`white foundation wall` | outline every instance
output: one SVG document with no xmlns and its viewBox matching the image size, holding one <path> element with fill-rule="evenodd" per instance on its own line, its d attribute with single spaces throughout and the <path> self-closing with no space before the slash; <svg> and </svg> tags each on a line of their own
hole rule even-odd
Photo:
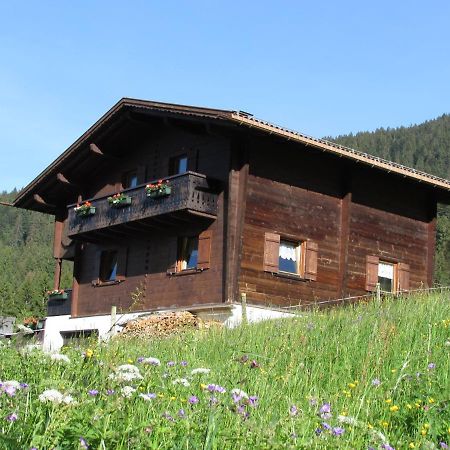
<svg viewBox="0 0 450 450">
<path fill-rule="evenodd" d="M 54 352 L 59 350 L 63 345 L 64 341 L 62 333 L 92 330 L 96 331 L 100 340 L 107 340 L 119 330 L 123 324 L 140 316 L 152 315 L 152 311 L 135 313 L 117 314 L 115 321 L 115 326 L 112 322 L 111 315 L 92 316 L 73 318 L 69 315 L 47 317 L 46 319 L 43 343 L 43 350 L 49 352 Z M 263 307 L 246 305 L 246 314 L 248 323 L 254 323 L 265 320 L 296 317 L 296 314 L 274 309 Z M 242 316 L 243 312 L 241 304 L 231 304 L 224 307 L 208 310 L 208 315 L 211 319 L 216 320 L 216 312 L 223 316 L 223 310 L 227 311 L 226 317 L 223 321 L 224 326 L 231 328 L 239 326 L 242 322 Z M 158 311 L 158 313 L 170 312 L 168 311 Z"/>
</svg>

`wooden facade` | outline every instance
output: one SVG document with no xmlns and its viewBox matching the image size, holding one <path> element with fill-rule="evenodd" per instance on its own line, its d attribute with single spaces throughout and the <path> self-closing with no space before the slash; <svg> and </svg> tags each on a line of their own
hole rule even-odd
<svg viewBox="0 0 450 450">
<path fill-rule="evenodd" d="M 14 205 L 55 215 L 55 288 L 59 288 L 59 274 L 64 260 L 74 261 L 71 315 L 77 317 L 108 313 L 114 304 L 122 312 L 214 305 L 237 301 L 241 293 L 246 293 L 249 303 L 282 306 L 313 303 L 322 300 L 364 294 L 374 289 L 383 268 L 393 291 L 414 289 L 432 284 L 437 202 L 450 203 L 450 182 L 326 142 L 309 138 L 257 120 L 243 113 L 123 99 L 92 127 L 36 179 L 19 194 Z M 171 192 L 154 198 L 147 196 L 146 184 L 167 181 Z M 74 209 L 87 200 L 96 212 L 82 217 Z M 127 203 L 114 207 L 107 198 L 119 192 L 128 197 Z M 113 269 L 106 280 L 103 273 L 108 263 Z M 195 258 L 188 261 L 183 252 Z"/>
</svg>

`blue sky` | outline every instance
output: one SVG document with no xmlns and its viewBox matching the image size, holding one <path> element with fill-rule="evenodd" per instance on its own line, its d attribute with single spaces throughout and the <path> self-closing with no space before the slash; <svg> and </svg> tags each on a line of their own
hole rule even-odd
<svg viewBox="0 0 450 450">
<path fill-rule="evenodd" d="M 355 1 L 193 1 L 46 1 L 0 1 L 0 190 L 24 187 L 121 97 L 132 97 L 179 103 L 249 111 L 256 116 L 317 137 L 419 123 L 450 111 L 450 1 L 373 2 Z"/>
</svg>

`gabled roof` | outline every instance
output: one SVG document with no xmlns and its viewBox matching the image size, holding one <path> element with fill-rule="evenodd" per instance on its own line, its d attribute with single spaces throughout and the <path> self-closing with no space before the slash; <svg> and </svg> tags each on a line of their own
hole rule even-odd
<svg viewBox="0 0 450 450">
<path fill-rule="evenodd" d="M 93 135 L 108 124 L 112 120 L 123 111 L 129 109 L 137 111 L 142 110 L 151 111 L 171 115 L 213 120 L 228 124 L 255 130 L 282 138 L 291 141 L 301 143 L 308 147 L 313 147 L 332 154 L 388 172 L 398 174 L 410 179 L 438 189 L 450 195 L 450 181 L 421 171 L 334 143 L 323 139 L 314 138 L 301 133 L 284 128 L 256 118 L 247 112 L 198 107 L 126 98 L 123 98 L 93 125 L 37 177 L 23 189 L 13 203 L 16 207 L 25 207 L 25 200 L 35 193 L 40 184 L 49 177 L 56 174 L 61 166 L 83 146 L 88 145 Z"/>
</svg>

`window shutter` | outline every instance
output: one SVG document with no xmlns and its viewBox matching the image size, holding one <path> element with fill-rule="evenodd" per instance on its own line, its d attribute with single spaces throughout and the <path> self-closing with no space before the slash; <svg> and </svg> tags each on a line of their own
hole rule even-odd
<svg viewBox="0 0 450 450">
<path fill-rule="evenodd" d="M 204 269 L 210 269 L 211 242 L 211 230 L 206 230 L 199 235 L 198 242 L 198 255 L 197 268 L 204 270 Z"/>
<path fill-rule="evenodd" d="M 305 241 L 305 267 L 304 278 L 309 280 L 316 281 L 317 277 L 318 257 L 318 246 L 317 242 L 313 241 Z"/>
<path fill-rule="evenodd" d="M 126 277 L 127 269 L 127 260 L 128 248 L 126 247 L 121 247 L 118 251 L 117 267 L 117 271 L 116 280 L 119 281 L 124 281 Z"/>
<path fill-rule="evenodd" d="M 92 276 L 93 274 L 92 282 L 91 282 L 93 286 L 95 286 L 99 284 L 100 280 L 99 276 L 100 274 L 100 266 L 102 250 L 96 250 L 93 254 L 94 261 L 93 262 L 93 269 Z"/>
<path fill-rule="evenodd" d="M 264 271 L 271 272 L 278 272 L 279 268 L 279 255 L 280 239 L 280 235 L 266 232 L 265 234 L 264 249 L 264 259 L 263 263 L 264 267 Z"/>
<path fill-rule="evenodd" d="M 169 238 L 167 246 L 168 252 L 167 276 L 176 273 L 177 269 L 177 259 L 178 241 L 177 237 L 171 237 L 173 238 Z"/>
<path fill-rule="evenodd" d="M 198 170 L 198 150 L 193 148 L 190 148 L 187 152 L 188 162 L 187 166 L 187 170 L 190 171 L 197 172 Z"/>
<path fill-rule="evenodd" d="M 398 290 L 401 291 L 408 291 L 410 288 L 410 268 L 409 264 L 403 263 L 398 263 L 397 267 L 398 271 Z"/>
<path fill-rule="evenodd" d="M 378 282 L 378 271 L 379 257 L 368 255 L 366 257 L 366 285 L 365 287 L 366 291 L 376 291 L 376 285 Z"/>
</svg>

